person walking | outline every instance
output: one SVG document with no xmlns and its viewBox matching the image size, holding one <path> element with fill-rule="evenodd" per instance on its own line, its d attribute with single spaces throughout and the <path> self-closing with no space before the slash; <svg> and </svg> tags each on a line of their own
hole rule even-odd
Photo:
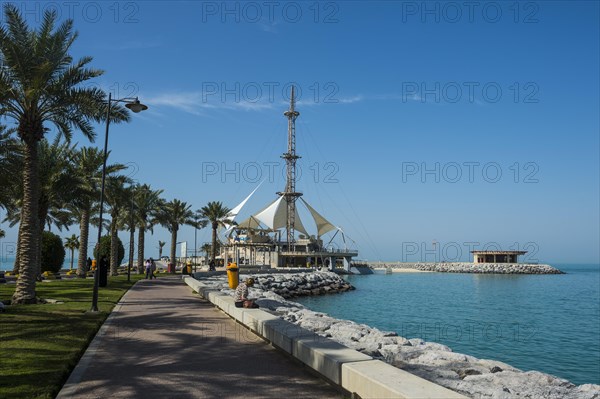
<svg viewBox="0 0 600 399">
<path fill-rule="evenodd" d="M 155 278 L 156 278 L 155 274 L 154 274 L 156 270 L 156 264 L 153 258 L 150 258 L 151 268 L 150 279 Z"/>
<path fill-rule="evenodd" d="M 149 258 L 145 262 L 145 279 L 151 279 L 153 275 L 152 272 L 152 263 Z"/>
</svg>

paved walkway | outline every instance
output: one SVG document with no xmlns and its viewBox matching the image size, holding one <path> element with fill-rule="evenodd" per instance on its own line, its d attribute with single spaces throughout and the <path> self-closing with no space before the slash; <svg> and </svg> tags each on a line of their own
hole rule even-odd
<svg viewBox="0 0 600 399">
<path fill-rule="evenodd" d="M 311 374 L 302 366 L 275 349 L 196 294 L 177 277 L 166 277 L 153 280 L 142 280 L 126 293 L 92 342 L 60 393 L 58 398 L 212 398 L 342 398 L 341 394 L 327 383 Z"/>
</svg>

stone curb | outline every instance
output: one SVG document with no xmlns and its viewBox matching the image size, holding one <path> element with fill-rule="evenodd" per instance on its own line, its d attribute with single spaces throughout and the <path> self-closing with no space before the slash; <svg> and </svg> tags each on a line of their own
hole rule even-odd
<svg viewBox="0 0 600 399">
<path fill-rule="evenodd" d="M 407 399 L 417 398 L 422 399 L 466 399 L 466 397 L 457 393 L 366 355 L 279 318 L 271 313 L 258 309 L 242 309 L 234 306 L 232 297 L 214 289 L 209 288 L 200 281 L 188 276 L 182 278 L 188 286 L 240 323 L 278 348 L 289 354 L 348 392 L 361 398 L 378 399 L 390 398 Z"/>
</svg>

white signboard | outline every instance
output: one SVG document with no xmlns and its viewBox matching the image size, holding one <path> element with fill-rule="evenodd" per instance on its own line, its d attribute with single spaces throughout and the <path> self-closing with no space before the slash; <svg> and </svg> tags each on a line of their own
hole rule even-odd
<svg viewBox="0 0 600 399">
<path fill-rule="evenodd" d="M 180 257 L 183 258 L 187 258 L 187 243 L 188 242 L 184 241 L 182 243 L 181 241 Z"/>
</svg>

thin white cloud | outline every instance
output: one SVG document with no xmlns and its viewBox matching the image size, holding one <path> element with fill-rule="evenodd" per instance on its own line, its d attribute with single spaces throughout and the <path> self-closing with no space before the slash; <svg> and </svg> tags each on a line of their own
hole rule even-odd
<svg viewBox="0 0 600 399">
<path fill-rule="evenodd" d="M 147 97 L 146 102 L 158 107 L 162 106 L 180 109 L 190 114 L 199 115 L 203 114 L 205 110 L 209 109 L 214 110 L 239 110 L 252 111 L 272 109 L 279 104 L 258 101 L 254 102 L 239 100 L 241 101 L 221 102 L 217 99 L 210 98 L 210 102 L 201 92 L 178 92 L 176 93 L 165 93 L 154 96 Z"/>
<path fill-rule="evenodd" d="M 339 98 L 335 96 L 324 98 L 320 98 L 322 99 L 316 101 L 312 99 L 305 100 L 301 100 L 297 101 L 297 105 L 305 107 L 312 106 L 326 105 L 337 104 L 350 104 L 360 102 L 366 99 L 363 95 L 357 95 L 355 96 Z M 283 105 L 288 104 L 288 102 L 282 102 Z"/>
<path fill-rule="evenodd" d="M 357 96 L 343 98 L 339 99 L 339 102 L 343 104 L 349 104 L 363 101 L 364 99 L 365 98 L 361 95 L 355 95 Z"/>
<path fill-rule="evenodd" d="M 407 95 L 393 94 L 384 94 L 382 95 L 375 95 L 371 97 L 374 100 L 386 100 L 384 101 L 399 100 L 406 102 L 407 100 L 414 101 L 422 101 L 422 97 L 416 94 Z"/>
<path fill-rule="evenodd" d="M 146 97 L 145 101 L 148 105 L 157 106 L 163 106 L 180 109 L 188 113 L 196 115 L 200 115 L 203 108 L 211 108 L 210 104 L 202 103 L 201 94 L 192 92 L 190 93 L 178 92 L 180 93 L 166 93 L 155 96 Z"/>
<path fill-rule="evenodd" d="M 256 110 L 265 110 L 272 109 L 277 105 L 274 103 L 265 103 L 257 102 L 239 101 L 241 102 L 236 102 L 232 104 L 224 104 L 222 108 L 231 109 Z"/>
<path fill-rule="evenodd" d="M 262 21 L 257 24 L 262 31 L 270 33 L 278 33 L 278 29 L 275 26 L 279 24 L 276 22 L 270 22 L 272 23 L 266 22 L 262 22 Z"/>
<path fill-rule="evenodd" d="M 162 42 L 158 41 L 143 41 L 134 40 L 130 41 L 126 41 L 119 44 L 114 47 L 119 50 L 131 50 L 150 49 L 160 47 L 162 46 Z"/>
<path fill-rule="evenodd" d="M 223 102 L 220 96 L 204 95 L 201 91 L 182 92 L 168 92 L 159 94 L 152 96 L 144 96 L 144 102 L 151 106 L 160 108 L 167 107 L 181 110 L 194 115 L 206 115 L 206 110 L 241 111 L 261 111 L 286 108 L 290 102 L 283 100 L 273 101 L 266 98 L 253 101 L 243 100 L 245 99 L 234 100 L 230 98 Z M 358 103 L 370 99 L 362 95 L 357 95 L 348 97 L 338 98 L 333 97 L 326 100 L 316 101 L 312 99 L 302 100 L 297 101 L 297 105 L 303 107 L 308 107 L 324 105 L 347 104 Z"/>
</svg>

